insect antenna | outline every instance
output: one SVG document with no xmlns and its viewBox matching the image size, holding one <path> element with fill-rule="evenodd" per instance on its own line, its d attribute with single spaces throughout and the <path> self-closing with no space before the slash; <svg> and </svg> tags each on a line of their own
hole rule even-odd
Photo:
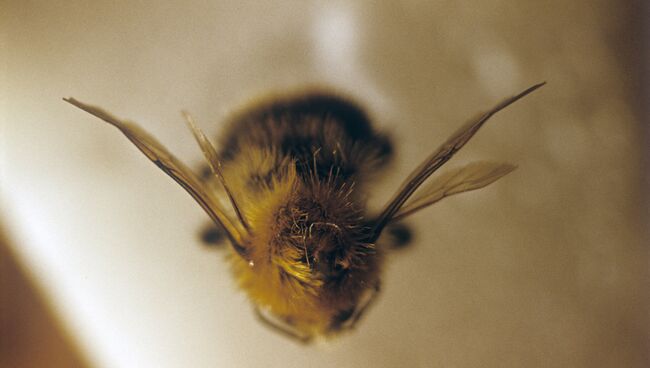
<svg viewBox="0 0 650 368">
<path fill-rule="evenodd" d="M 251 228 L 243 215 L 223 175 L 221 168 L 221 161 L 214 147 L 200 128 L 196 125 L 192 116 L 186 111 L 181 111 L 187 123 L 202 151 L 213 173 L 218 179 L 224 188 L 225 191 L 236 214 L 238 219 L 249 235 L 251 232 Z"/>
<path fill-rule="evenodd" d="M 192 171 L 174 156 L 156 139 L 135 123 L 118 119 L 102 109 L 79 101 L 73 98 L 64 98 L 65 101 L 116 127 L 148 158 L 189 193 L 204 210 L 213 221 L 222 227 L 237 253 L 246 258 L 246 252 L 241 234 L 218 204 L 217 200 Z"/>
<path fill-rule="evenodd" d="M 407 177 L 391 200 L 387 204 L 380 214 L 375 223 L 369 241 L 374 242 L 379 236 L 386 225 L 391 221 L 395 219 L 395 216 L 403 205 L 420 186 L 424 181 L 445 163 L 472 138 L 477 131 L 494 115 L 501 110 L 546 84 L 546 81 L 532 86 L 520 93 L 512 97 L 505 99 L 490 110 L 483 114 L 476 120 L 472 120 L 460 129 L 454 134 L 425 160 Z"/>
</svg>

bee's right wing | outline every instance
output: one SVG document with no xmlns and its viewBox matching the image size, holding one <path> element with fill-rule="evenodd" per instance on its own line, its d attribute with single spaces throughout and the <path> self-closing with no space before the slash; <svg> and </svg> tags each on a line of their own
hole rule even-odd
<svg viewBox="0 0 650 368">
<path fill-rule="evenodd" d="M 374 228 L 369 238 L 369 242 L 374 242 L 379 236 L 387 224 L 392 221 L 406 202 L 421 185 L 437 170 L 443 165 L 474 136 L 474 135 L 493 115 L 544 85 L 545 81 L 530 87 L 516 95 L 506 99 L 474 120 L 472 120 L 462 127 L 418 166 L 404 181 L 391 200 L 387 203 L 374 224 Z"/>
<path fill-rule="evenodd" d="M 396 221 L 402 219 L 407 216 L 433 204 L 446 197 L 456 194 L 482 188 L 494 182 L 514 170 L 516 166 L 504 163 L 482 162 L 474 162 L 465 166 L 452 170 L 441 175 L 433 180 L 420 190 L 417 195 L 406 203 L 393 217 L 390 221 Z"/>
<path fill-rule="evenodd" d="M 189 168 L 172 155 L 160 142 L 135 123 L 118 119 L 100 108 L 83 103 L 73 98 L 64 98 L 65 101 L 103 120 L 119 129 L 141 152 L 189 193 L 211 218 L 216 223 L 222 227 L 238 253 L 243 256 L 246 252 L 243 243 L 243 239 L 240 233 L 228 217 L 223 209 L 219 206 L 218 201 Z"/>
</svg>

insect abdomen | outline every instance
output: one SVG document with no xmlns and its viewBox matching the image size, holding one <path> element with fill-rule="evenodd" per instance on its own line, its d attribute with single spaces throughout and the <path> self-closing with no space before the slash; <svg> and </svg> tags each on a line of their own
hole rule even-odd
<svg viewBox="0 0 650 368">
<path fill-rule="evenodd" d="M 271 101 L 263 102 L 232 119 L 229 128 L 223 136 L 221 157 L 226 162 L 233 160 L 243 151 L 253 148 L 272 150 L 281 156 L 296 160 L 298 174 L 304 176 L 314 169 L 320 180 L 330 176 L 334 170 L 337 177 L 342 180 L 355 179 L 366 170 L 375 170 L 382 166 L 391 158 L 392 146 L 387 137 L 376 132 L 366 114 L 355 104 L 343 98 L 330 94 L 316 92 L 284 98 L 275 98 Z"/>
</svg>

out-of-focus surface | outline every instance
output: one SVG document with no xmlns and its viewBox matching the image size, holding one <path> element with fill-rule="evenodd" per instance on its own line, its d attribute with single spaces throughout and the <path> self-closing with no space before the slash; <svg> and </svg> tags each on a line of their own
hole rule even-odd
<svg viewBox="0 0 650 368">
<path fill-rule="evenodd" d="M 0 367 L 16 367 L 25 368 L 38 367 L 67 368 L 86 367 L 73 343 L 52 312 L 36 293 L 34 285 L 17 265 L 9 249 L 9 238 L 0 225 Z"/>
<path fill-rule="evenodd" d="M 7 1 L 2 4 L 0 173 L 1 197 L 17 246 L 12 250 L 36 281 L 94 367 L 285 367 L 430 366 L 485 367 L 644 367 L 648 365 L 648 252 L 643 240 L 643 154 L 647 149 L 636 104 L 641 104 L 639 69 L 642 42 L 637 32 L 643 17 L 634 2 L 605 1 L 483 2 L 466 1 L 314 2 L 126 1 Z M 253 317 L 248 303 L 233 285 L 221 252 L 200 247 L 196 234 L 207 218 L 189 196 L 141 155 L 118 131 L 60 101 L 66 95 L 103 106 L 115 114 L 138 121 L 185 161 L 198 165 L 200 154 L 179 115 L 182 108 L 192 111 L 206 131 L 217 135 L 222 117 L 260 92 L 317 83 L 327 84 L 359 97 L 383 128 L 393 133 L 399 154 L 391 171 L 372 194 L 372 205 L 379 206 L 418 162 L 467 119 L 504 97 L 544 79 L 546 87 L 495 117 L 449 165 L 480 159 L 515 162 L 519 169 L 488 188 L 446 200 L 409 220 L 417 231 L 413 248 L 388 257 L 382 297 L 353 334 L 313 347 L 302 347 L 264 328 Z"/>
</svg>

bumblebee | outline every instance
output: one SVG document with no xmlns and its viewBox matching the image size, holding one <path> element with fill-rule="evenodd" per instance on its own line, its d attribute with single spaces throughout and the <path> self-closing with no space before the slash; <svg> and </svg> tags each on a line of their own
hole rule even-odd
<svg viewBox="0 0 650 368">
<path fill-rule="evenodd" d="M 236 281 L 252 300 L 258 318 L 278 331 L 305 343 L 316 336 L 331 336 L 354 327 L 378 293 L 384 252 L 378 241 L 383 232 L 398 221 L 448 196 L 485 187 L 515 169 L 514 165 L 488 162 L 474 162 L 441 175 L 422 186 L 428 178 L 462 148 L 494 114 L 545 84 L 541 82 L 500 103 L 476 119 L 464 125 L 412 171 L 378 214 L 369 213 L 365 201 L 367 184 L 390 160 L 394 148 L 388 136 L 376 130 L 366 113 L 351 100 L 329 92 L 315 91 L 273 97 L 243 109 L 228 120 L 217 150 L 188 114 L 183 114 L 210 167 L 209 173 L 202 178 L 178 160 L 160 143 L 135 123 L 119 119 L 99 108 L 68 98 L 64 100 L 118 128 L 144 154 L 189 193 L 208 215 L 219 231 L 232 245 L 232 253 L 229 258 Z"/>
</svg>

